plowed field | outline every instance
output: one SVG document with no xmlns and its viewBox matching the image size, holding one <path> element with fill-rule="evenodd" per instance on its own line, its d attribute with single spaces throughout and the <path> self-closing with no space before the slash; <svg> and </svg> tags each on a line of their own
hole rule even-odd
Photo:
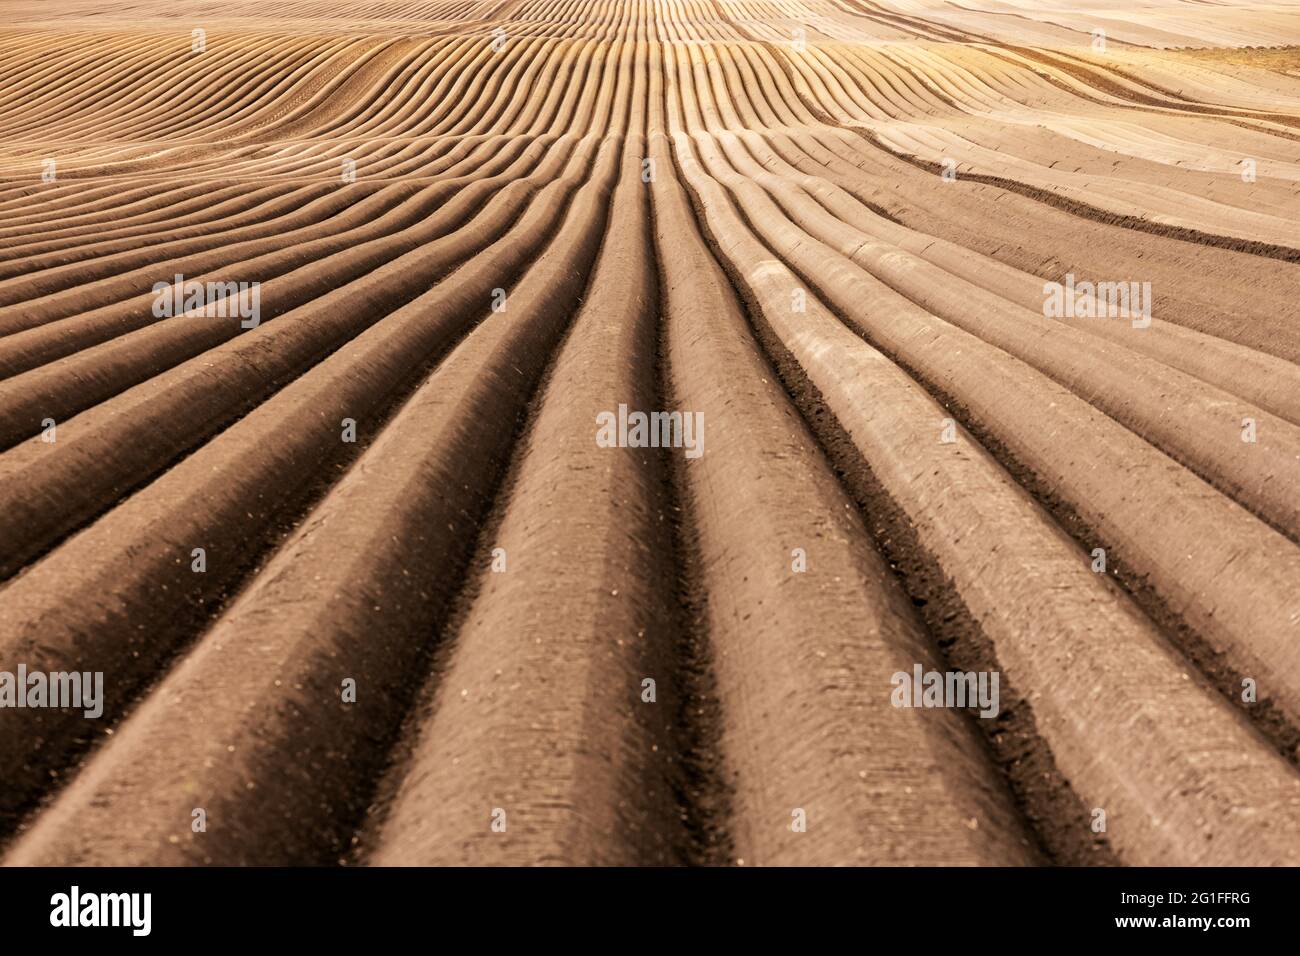
<svg viewBox="0 0 1300 956">
<path fill-rule="evenodd" d="M 1300 24 L 1300 3 L 939 0 L 135 0 L 19 0 L 0 4 L 0 857 L 5 864 L 1300 865 Z M 101 677 L 100 714 L 33 692 L 32 674 Z"/>
</svg>

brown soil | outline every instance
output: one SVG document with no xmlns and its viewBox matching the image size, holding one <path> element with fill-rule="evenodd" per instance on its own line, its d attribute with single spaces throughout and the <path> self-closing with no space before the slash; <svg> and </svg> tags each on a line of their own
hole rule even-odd
<svg viewBox="0 0 1300 956">
<path fill-rule="evenodd" d="M 5 864 L 468 865 L 1300 865 L 1300 88 L 1295 55 L 1300 13 L 1160 3 L 1108 28 L 1113 48 L 1089 48 L 1089 12 L 917 2 L 816 4 L 444 2 L 301 0 L 287 19 L 250 0 L 136 4 L 128 14 L 95 0 L 14 3 L 0 34 L 0 672 L 103 672 L 103 716 L 73 708 L 0 707 L 0 858 Z M 1044 317 L 1051 282 L 1150 283 L 1150 317 Z M 896 707 L 896 676 L 916 669 L 999 677 L 996 706 Z M 175 279 L 259 284 L 258 324 L 200 309 L 157 314 L 155 285 Z M 599 427 L 621 408 L 703 423 L 701 446 L 607 446 Z"/>
</svg>

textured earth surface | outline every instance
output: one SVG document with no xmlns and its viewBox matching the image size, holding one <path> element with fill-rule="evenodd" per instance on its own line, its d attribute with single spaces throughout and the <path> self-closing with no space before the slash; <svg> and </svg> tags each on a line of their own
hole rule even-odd
<svg viewBox="0 0 1300 956">
<path fill-rule="evenodd" d="M 283 0 L 13 0 L 0 25 L 0 856 L 5 864 L 1300 865 L 1300 3 L 941 0 Z M 102 709 L 21 705 L 20 673 L 102 675 Z"/>
</svg>

